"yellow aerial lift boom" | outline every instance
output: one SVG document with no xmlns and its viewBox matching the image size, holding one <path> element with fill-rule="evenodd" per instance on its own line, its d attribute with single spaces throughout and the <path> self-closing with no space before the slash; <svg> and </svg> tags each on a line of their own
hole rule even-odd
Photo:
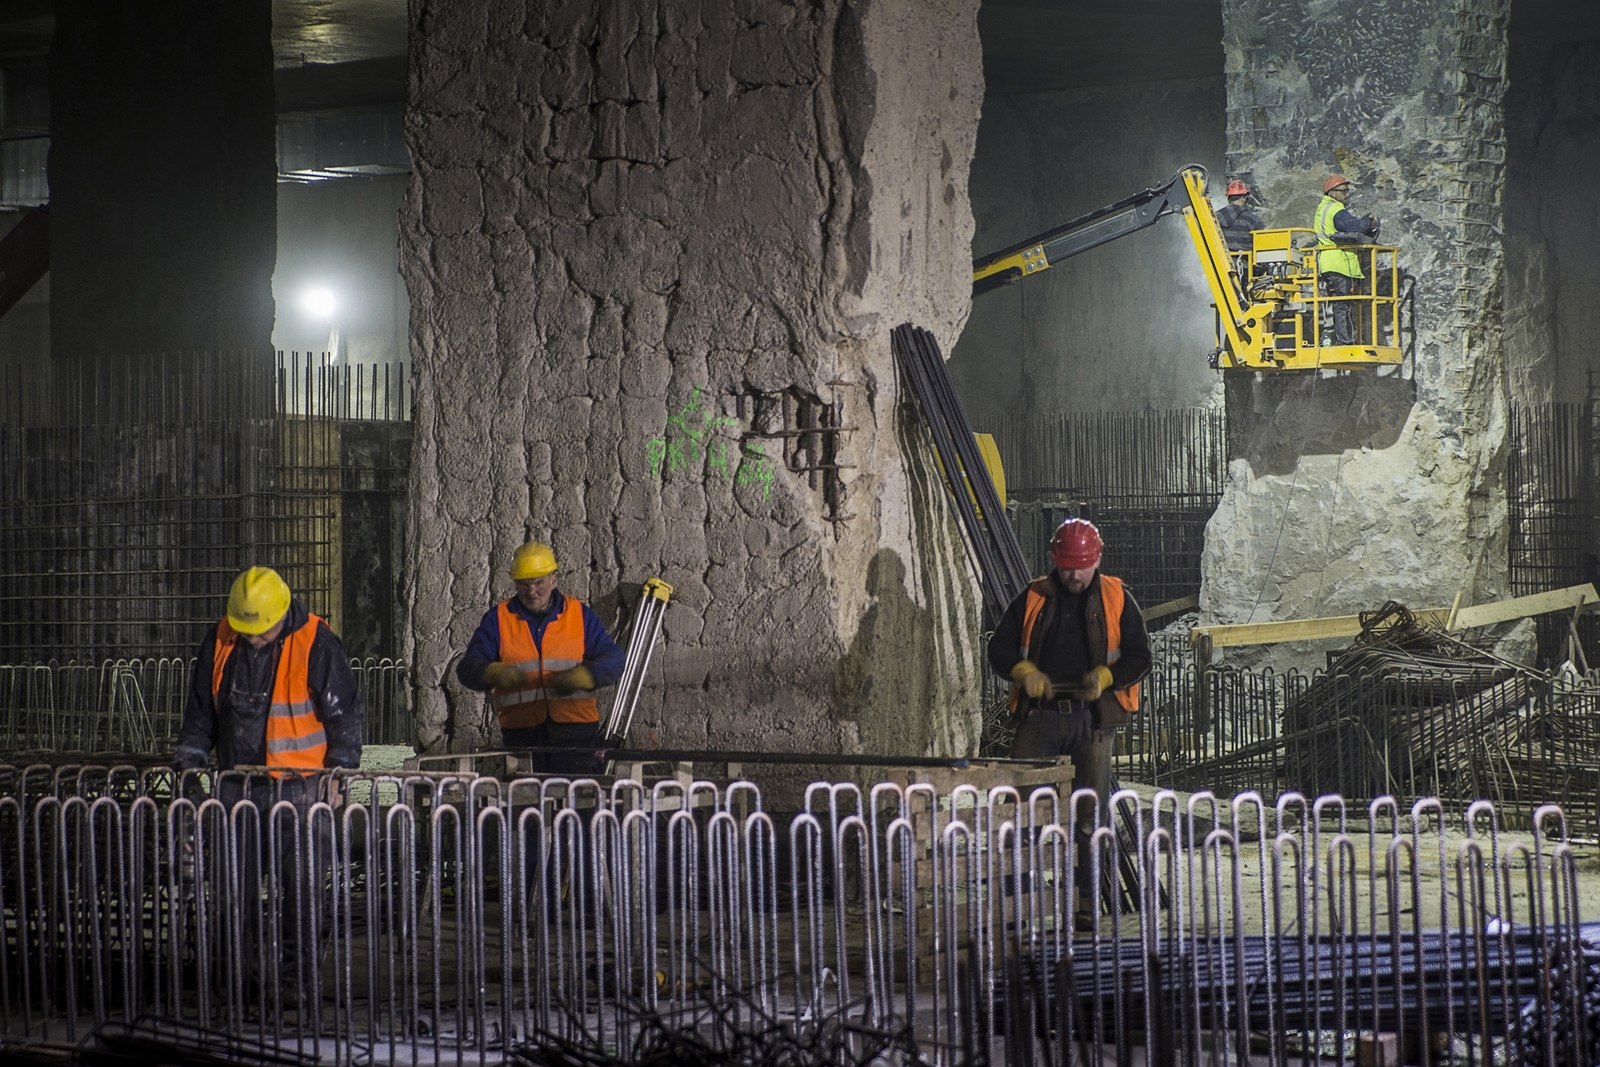
<svg viewBox="0 0 1600 1067">
<path fill-rule="evenodd" d="M 1168 182 L 974 260 L 973 297 L 1043 271 L 1072 256 L 1149 226 L 1167 214 L 1183 215 L 1218 312 L 1217 344 L 1209 357 L 1214 368 L 1264 371 L 1402 365 L 1415 337 L 1411 318 L 1411 278 L 1400 273 L 1396 248 L 1366 243 L 1342 246 L 1359 258 L 1365 278 L 1354 296 L 1329 296 L 1319 286 L 1316 233 L 1306 227 L 1253 231 L 1250 251 L 1230 254 L 1206 192 L 1205 168 L 1190 164 Z M 1328 324 L 1336 301 L 1354 305 L 1357 344 L 1333 345 Z"/>
</svg>

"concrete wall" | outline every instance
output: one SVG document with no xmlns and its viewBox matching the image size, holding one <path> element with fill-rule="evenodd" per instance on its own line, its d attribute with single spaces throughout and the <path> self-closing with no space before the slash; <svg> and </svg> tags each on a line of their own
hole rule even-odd
<svg viewBox="0 0 1600 1067">
<path fill-rule="evenodd" d="M 278 251 L 272 286 L 277 313 L 271 341 L 278 350 L 321 351 L 327 349 L 331 327 L 337 326 L 347 356 L 353 363 L 407 360 L 409 305 L 398 267 L 398 213 L 409 179 L 404 175 L 279 185 L 278 208 Z M 334 294 L 338 303 L 331 320 L 308 313 L 303 300 L 307 290 L 323 286 Z"/>
<path fill-rule="evenodd" d="M 50 59 L 51 341 L 55 357 L 230 350 L 267 350 L 274 315 L 270 281 L 274 262 L 276 182 L 270 3 L 266 0 L 233 0 L 224 4 L 200 0 L 58 0 Z"/>
<path fill-rule="evenodd" d="M 1505 103 L 1508 152 L 1505 209 L 1505 347 L 1511 392 L 1514 398 L 1531 402 L 1580 399 L 1586 394 L 1588 369 L 1600 363 L 1600 212 L 1596 208 L 1596 175 L 1600 175 L 1600 42 L 1559 44 L 1513 39 L 1507 62 L 1509 79 Z"/>
<path fill-rule="evenodd" d="M 49 294 L 51 277 L 48 271 L 0 320 L 0 362 L 28 364 L 40 363 L 49 359 Z M 0 213 L 0 238 L 11 231 L 25 214 L 27 210 Z"/>
<path fill-rule="evenodd" d="M 1403 263 L 1418 279 L 1415 383 L 1367 372 L 1352 374 L 1335 391 L 1323 377 L 1274 376 L 1230 392 L 1230 420 L 1246 407 L 1260 426 L 1290 429 L 1316 421 L 1328 409 L 1375 414 L 1357 441 L 1344 432 L 1322 433 L 1316 450 L 1273 448 L 1271 465 L 1247 454 L 1233 460 L 1224 498 L 1208 529 L 1201 608 L 1209 620 L 1239 622 L 1351 613 L 1394 599 L 1418 607 L 1449 605 L 1458 589 L 1471 604 L 1504 591 L 1507 523 L 1504 494 L 1505 394 L 1501 338 L 1501 200 L 1504 175 L 1505 0 L 1428 0 L 1380 6 L 1346 0 L 1224 0 L 1228 87 L 1228 161 L 1230 170 L 1252 173 L 1267 199 L 1290 218 L 1310 218 L 1326 173 L 1339 168 L 1360 184 L 1354 206 L 1382 217 L 1384 239 L 1403 248 Z"/>
<path fill-rule="evenodd" d="M 1191 406 L 1208 402 L 1218 382 L 1205 357 L 1215 343 L 1211 302 L 1186 229 L 1179 219 L 1167 219 L 1146 230 L 1075 258 L 1039 276 L 978 298 L 949 366 L 972 421 L 980 428 L 998 418 L 1055 412 Z M 1182 164 L 1201 163 L 1210 171 L 1214 194 L 1223 180 L 1225 85 L 1219 76 L 985 97 L 971 182 L 976 229 L 974 254 L 996 249 L 1167 180 Z"/>
<path fill-rule="evenodd" d="M 759 0 L 681 4 L 459 0 L 414 6 L 407 130 L 415 171 L 400 221 L 417 383 L 407 598 L 421 741 L 430 748 L 472 748 L 494 738 L 482 696 L 458 690 L 450 669 L 484 611 L 511 592 L 506 573 L 514 547 L 530 535 L 551 540 L 563 567 L 562 587 L 613 617 L 656 574 L 678 589 L 634 735 L 669 745 L 826 751 L 968 751 L 976 740 L 976 589 L 928 456 L 904 419 L 888 338 L 895 324 L 915 320 L 950 346 L 967 314 L 972 224 L 966 185 L 982 92 L 973 0 L 900 0 L 796 6 Z M 838 400 L 847 431 L 839 444 L 840 508 L 786 467 L 781 396 Z"/>
</svg>

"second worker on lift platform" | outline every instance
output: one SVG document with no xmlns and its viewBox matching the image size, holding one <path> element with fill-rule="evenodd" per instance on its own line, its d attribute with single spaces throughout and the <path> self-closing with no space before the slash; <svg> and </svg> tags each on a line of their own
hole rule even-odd
<svg viewBox="0 0 1600 1067">
<path fill-rule="evenodd" d="M 1360 255 L 1344 246 L 1370 243 L 1378 236 L 1379 224 L 1374 216 L 1357 217 L 1347 209 L 1351 191 L 1351 182 L 1341 174 L 1327 176 L 1323 183 L 1323 196 L 1314 215 L 1314 229 L 1318 239 L 1318 269 L 1327 295 L 1338 297 L 1355 295 L 1364 276 Z M 1332 345 L 1349 346 L 1359 344 L 1355 301 L 1339 300 L 1332 302 Z"/>
<path fill-rule="evenodd" d="M 1148 638 L 1140 608 L 1119 579 L 1098 573 L 1103 544 L 1096 526 L 1084 519 L 1067 519 L 1057 530 L 1049 546 L 1055 570 L 1036 580 L 1010 604 L 989 644 L 989 659 L 996 671 L 1012 679 L 1012 712 L 1018 722 L 1011 752 L 1012 758 L 1049 758 L 1064 754 L 1073 760 L 1075 788 L 1093 787 L 1105 802 L 1115 733 L 1139 707 L 1138 683 L 1152 665 Z"/>
</svg>

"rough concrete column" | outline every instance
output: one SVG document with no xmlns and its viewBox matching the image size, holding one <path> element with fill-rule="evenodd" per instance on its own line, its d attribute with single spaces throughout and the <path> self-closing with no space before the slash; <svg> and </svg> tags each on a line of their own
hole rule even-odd
<svg viewBox="0 0 1600 1067">
<path fill-rule="evenodd" d="M 976 594 L 939 485 L 906 425 L 888 335 L 907 319 L 933 329 L 947 352 L 968 312 L 970 219 L 966 183 L 982 91 L 974 0 L 782 3 L 771 0 L 414 2 L 408 135 L 416 172 L 402 214 L 402 269 L 409 286 L 417 403 L 407 595 L 421 740 L 432 749 L 480 746 L 494 736 L 481 696 L 457 688 L 450 666 L 487 608 L 511 593 L 505 569 L 524 537 L 549 538 L 563 566 L 562 586 L 614 620 L 645 578 L 659 574 L 678 589 L 633 736 L 666 745 L 830 751 L 966 751 L 976 744 Z M 786 434 L 814 401 L 839 404 L 838 454 Z M 797 471 L 831 457 L 840 485 Z"/>
<path fill-rule="evenodd" d="M 276 154 L 270 0 L 57 0 L 50 64 L 51 347 L 56 357 L 269 349 L 273 319 L 271 282 L 276 250 Z"/>
<path fill-rule="evenodd" d="M 1501 338 L 1501 205 L 1505 159 L 1502 112 L 1506 47 L 1506 0 L 1421 0 L 1379 5 L 1347 0 L 1224 0 L 1229 170 L 1249 175 L 1267 199 L 1269 226 L 1310 226 L 1323 176 L 1338 169 L 1360 184 L 1351 207 L 1382 218 L 1384 243 L 1401 247 L 1403 267 L 1417 277 L 1415 383 L 1363 371 L 1340 378 L 1286 375 L 1230 384 L 1229 409 L 1235 452 L 1223 501 L 1207 532 L 1202 607 L 1212 621 L 1236 622 L 1313 617 L 1372 608 L 1391 598 L 1419 607 L 1449 605 L 1459 589 L 1468 604 L 1499 595 L 1506 580 L 1506 514 L 1503 484 L 1506 403 Z"/>
</svg>

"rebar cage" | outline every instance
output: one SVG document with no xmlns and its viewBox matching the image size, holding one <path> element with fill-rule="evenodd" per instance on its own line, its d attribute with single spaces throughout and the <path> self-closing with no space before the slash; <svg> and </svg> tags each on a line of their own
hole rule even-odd
<svg viewBox="0 0 1600 1067">
<path fill-rule="evenodd" d="M 1557 806 L 1540 807 L 1526 835 L 1505 831 L 1491 802 L 1449 809 L 1434 799 L 1352 805 L 1335 796 L 1234 797 L 1116 794 L 1121 834 L 1089 794 L 814 782 L 792 816 L 769 813 L 754 783 L 527 780 L 507 782 L 452 775 L 343 775 L 294 781 L 113 767 L 26 768 L 0 766 L 0 1027 L 10 1040 L 79 1042 L 89 1030 L 165 1019 L 167 1030 L 334 1063 L 528 1060 L 538 1048 L 576 1051 L 584 1063 L 636 1062 L 642 1041 L 665 1030 L 721 1051 L 831 1026 L 847 1048 L 872 1040 L 909 1063 L 1125 1063 L 1141 1043 L 1148 1063 L 1354 1058 L 1365 1045 L 1425 1042 L 1437 1063 L 1595 1063 L 1600 930 L 1581 921 L 1574 832 Z"/>
</svg>

